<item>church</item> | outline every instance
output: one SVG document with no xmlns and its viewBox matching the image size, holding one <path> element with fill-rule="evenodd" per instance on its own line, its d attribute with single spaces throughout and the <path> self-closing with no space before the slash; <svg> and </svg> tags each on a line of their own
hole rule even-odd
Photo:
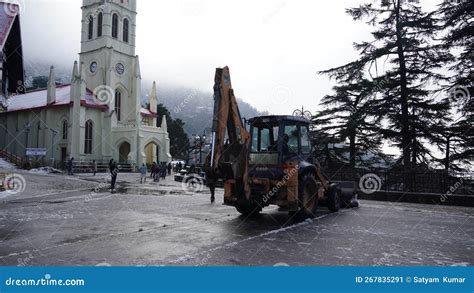
<svg viewBox="0 0 474 293">
<path fill-rule="evenodd" d="M 28 149 L 46 149 L 47 153 L 43 163 L 58 166 L 73 157 L 76 162 L 90 162 L 95 160 L 101 164 L 113 159 L 120 163 L 129 164 L 134 168 L 144 163 L 171 161 L 169 136 L 167 130 L 166 117 L 159 117 L 156 112 L 158 101 L 155 82 L 148 97 L 149 109 L 141 107 L 141 78 L 139 58 L 135 53 L 136 27 L 136 0 L 83 0 L 82 11 L 81 51 L 79 55 L 79 62 L 73 62 L 71 84 L 57 85 L 54 67 L 50 68 L 48 85 L 46 89 L 28 92 L 4 91 L 5 104 L 0 113 L 0 149 L 24 158 Z"/>
</svg>

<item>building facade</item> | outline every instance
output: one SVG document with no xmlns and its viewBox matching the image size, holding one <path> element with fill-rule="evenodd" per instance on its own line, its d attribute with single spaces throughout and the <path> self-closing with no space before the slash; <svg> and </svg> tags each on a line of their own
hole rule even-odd
<svg viewBox="0 0 474 293">
<path fill-rule="evenodd" d="M 6 110 L 0 113 L 0 122 L 3 126 L 0 130 L 0 149 L 5 149 L 16 155 L 24 156 L 27 148 L 46 148 L 48 152 L 46 161 L 63 162 L 72 156 L 77 161 L 89 162 L 93 160 L 105 162 L 112 158 L 119 162 L 137 165 L 154 162 L 167 162 L 171 161 L 169 136 L 167 130 L 166 117 L 160 117 L 154 112 L 142 107 L 141 98 L 141 77 L 139 59 L 135 54 L 136 8 L 136 0 L 83 0 L 82 12 L 81 51 L 79 55 L 79 62 L 74 62 L 71 83 L 67 85 L 56 85 L 55 68 L 51 67 L 47 89 L 15 95 L 8 99 Z M 156 83 L 147 99 L 151 109 L 157 109 Z"/>
</svg>

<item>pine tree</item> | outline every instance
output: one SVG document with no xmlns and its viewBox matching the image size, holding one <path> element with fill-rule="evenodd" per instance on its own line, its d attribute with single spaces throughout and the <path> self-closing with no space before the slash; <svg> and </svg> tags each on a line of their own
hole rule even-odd
<svg viewBox="0 0 474 293">
<path fill-rule="evenodd" d="M 474 34 L 473 20 L 474 16 L 474 3 L 471 1 L 444 1 L 439 7 L 437 13 L 441 16 L 443 23 L 441 28 L 445 34 L 443 40 L 443 46 L 455 53 L 455 58 L 449 64 L 449 69 L 455 74 L 451 77 L 447 90 L 448 94 L 456 112 L 451 122 L 440 126 L 441 133 L 438 145 L 440 149 L 446 154 L 442 161 L 446 171 L 461 171 L 472 165 L 474 158 L 474 101 L 471 97 L 474 95 L 473 78 L 473 65 L 474 54 L 473 50 Z"/>
<path fill-rule="evenodd" d="M 427 162 L 432 155 L 431 150 L 425 147 L 425 143 L 434 141 L 437 137 L 434 133 L 434 121 L 442 120 L 446 115 L 446 101 L 439 101 L 433 97 L 438 90 L 438 84 L 446 78 L 438 71 L 451 57 L 447 50 L 432 40 L 439 28 L 438 21 L 434 13 L 424 13 L 418 4 L 401 0 L 384 1 L 379 5 L 370 3 L 345 10 L 353 19 L 358 21 L 367 20 L 367 24 L 373 27 L 372 35 L 373 40 L 354 44 L 354 48 L 360 52 L 359 60 L 321 72 L 334 78 L 341 83 L 345 83 L 366 78 L 373 81 L 377 100 L 384 101 L 378 104 L 378 111 L 382 116 L 387 127 L 381 127 L 380 132 L 396 146 L 401 150 L 402 156 L 401 161 L 405 169 L 413 166 L 419 162 Z"/>
<path fill-rule="evenodd" d="M 161 117 L 166 114 L 167 119 L 167 123 L 170 140 L 170 152 L 173 158 L 180 159 L 188 158 L 187 157 L 189 149 L 189 141 L 188 136 L 184 130 L 185 123 L 180 119 L 174 120 L 171 115 L 170 111 L 162 104 L 157 105 L 157 114 Z M 157 121 L 158 125 L 156 126 L 161 127 L 161 121 Z"/>
<path fill-rule="evenodd" d="M 316 114 L 313 121 L 319 131 L 329 132 L 338 137 L 341 142 L 349 141 L 349 147 L 345 150 L 349 155 L 349 167 L 356 168 L 356 161 L 363 162 L 361 156 L 370 152 L 379 155 L 380 153 L 381 137 L 378 130 L 382 118 L 377 114 L 376 109 L 377 102 L 373 97 L 372 92 L 375 84 L 365 79 L 359 82 L 354 82 L 336 86 L 333 88 L 334 94 L 325 96 L 320 103 L 325 108 Z"/>
</svg>

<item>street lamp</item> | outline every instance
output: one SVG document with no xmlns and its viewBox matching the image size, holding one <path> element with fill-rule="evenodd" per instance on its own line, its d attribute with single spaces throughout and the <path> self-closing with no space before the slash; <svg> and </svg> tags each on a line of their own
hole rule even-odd
<svg viewBox="0 0 474 293">
<path fill-rule="evenodd" d="M 199 165 L 202 165 L 202 150 L 206 143 L 206 139 L 207 139 L 205 132 L 202 136 L 196 135 L 194 139 L 194 148 L 195 150 L 199 150 Z"/>
</svg>

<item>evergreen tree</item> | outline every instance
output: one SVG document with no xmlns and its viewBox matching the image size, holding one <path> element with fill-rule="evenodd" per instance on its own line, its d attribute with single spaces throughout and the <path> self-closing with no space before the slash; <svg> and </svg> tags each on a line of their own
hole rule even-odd
<svg viewBox="0 0 474 293">
<path fill-rule="evenodd" d="M 374 86 L 372 82 L 365 80 L 336 86 L 333 88 L 334 94 L 325 96 L 322 100 L 320 104 L 326 108 L 316 114 L 313 121 L 319 131 L 329 132 L 338 137 L 341 142 L 349 141 L 349 148 L 345 150 L 345 154 L 349 153 L 349 165 L 352 169 L 356 167 L 356 161 L 363 162 L 361 156 L 370 152 L 378 155 L 380 153 L 381 137 L 378 131 L 381 121 L 381 117 L 377 112 L 377 101 L 371 97 Z"/>
<path fill-rule="evenodd" d="M 348 9 L 347 13 L 356 21 L 367 20 L 367 24 L 375 28 L 372 32 L 373 40 L 354 44 L 354 48 L 360 52 L 359 60 L 321 72 L 334 78 L 340 83 L 346 83 L 367 78 L 374 83 L 374 91 L 376 99 L 382 101 L 378 106 L 378 112 L 384 119 L 385 127 L 381 127 L 380 132 L 396 146 L 401 150 L 402 155 L 401 162 L 406 169 L 421 161 L 428 162 L 428 157 L 432 156 L 431 150 L 425 147 L 424 142 L 431 142 L 438 138 L 433 132 L 435 121 L 443 120 L 447 111 L 446 100 L 442 101 L 432 98 L 438 89 L 438 84 L 446 78 L 438 71 L 451 57 L 447 50 L 432 40 L 439 28 L 438 21 L 433 13 L 426 13 L 421 10 L 420 6 L 412 1 L 390 0 L 377 4 L 371 3 Z"/>
<path fill-rule="evenodd" d="M 188 154 L 189 146 L 189 140 L 187 135 L 184 130 L 185 123 L 180 119 L 174 120 L 171 115 L 170 111 L 162 104 L 158 104 L 156 113 L 160 116 L 158 117 L 163 117 L 163 115 L 166 115 L 167 120 L 168 131 L 170 139 L 170 152 L 173 158 L 179 159 L 183 159 L 187 158 Z M 162 122 L 159 119 L 157 122 L 159 128 Z"/>
<path fill-rule="evenodd" d="M 451 122 L 440 126 L 440 137 L 438 143 L 439 148 L 445 153 L 444 159 L 442 161 L 447 172 L 450 170 L 461 171 L 472 164 L 474 157 L 474 130 L 472 126 L 474 125 L 474 101 L 472 97 L 474 93 L 473 86 L 473 64 L 474 54 L 473 50 L 474 34 L 473 20 L 474 16 L 474 3 L 471 1 L 444 1 L 439 7 L 437 12 L 442 19 L 443 23 L 441 28 L 445 34 L 443 40 L 443 46 L 452 51 L 455 57 L 451 63 L 449 69 L 455 74 L 451 77 L 447 89 L 448 95 L 456 111 Z"/>
</svg>

